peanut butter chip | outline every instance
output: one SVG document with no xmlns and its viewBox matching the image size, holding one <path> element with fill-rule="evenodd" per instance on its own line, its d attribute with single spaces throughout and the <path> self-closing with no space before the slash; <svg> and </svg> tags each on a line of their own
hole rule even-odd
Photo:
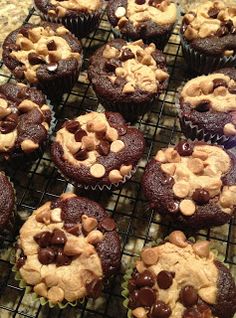
<svg viewBox="0 0 236 318">
<path fill-rule="evenodd" d="M 90 232 L 86 238 L 87 242 L 91 244 L 97 244 L 97 243 L 102 241 L 104 236 L 99 230 L 94 230 Z"/>
<path fill-rule="evenodd" d="M 118 133 L 116 129 L 112 127 L 108 129 L 106 134 L 106 138 L 110 141 L 114 141 L 118 139 Z"/>
<path fill-rule="evenodd" d="M 48 293 L 47 288 L 47 287 L 44 283 L 40 283 L 34 286 L 34 292 L 40 296 L 47 298 Z"/>
<path fill-rule="evenodd" d="M 22 141 L 21 146 L 22 150 L 25 152 L 31 152 L 35 150 L 39 147 L 39 144 L 36 143 L 29 139 L 26 139 Z"/>
<path fill-rule="evenodd" d="M 102 178 L 105 174 L 106 171 L 104 166 L 100 164 L 93 164 L 95 165 L 91 166 L 90 171 L 91 175 L 96 178 Z"/>
<path fill-rule="evenodd" d="M 123 178 L 123 177 L 120 172 L 120 171 L 115 169 L 109 172 L 109 176 L 108 177 L 111 183 L 116 183 L 122 180 Z"/>
<path fill-rule="evenodd" d="M 179 247 L 186 247 L 188 245 L 187 240 L 185 234 L 181 231 L 176 230 L 171 233 L 170 234 L 168 238 L 170 243 L 174 244 Z"/>
<path fill-rule="evenodd" d="M 84 229 L 86 232 L 90 232 L 96 228 L 98 223 L 97 224 L 97 220 L 94 218 L 86 216 L 88 215 L 83 215 L 82 218 L 82 225 Z"/>
<path fill-rule="evenodd" d="M 7 100 L 2 98 L 0 98 L 0 107 L 5 108 L 7 108 L 8 104 Z"/>
<path fill-rule="evenodd" d="M 61 287 L 54 286 L 52 287 L 48 290 L 48 298 L 52 303 L 56 303 L 61 302 L 64 298 L 64 293 L 63 289 L 59 288 Z"/>
<path fill-rule="evenodd" d="M 147 314 L 146 310 L 142 307 L 138 307 L 132 311 L 132 315 L 136 318 L 145 318 L 147 317 L 146 313 Z"/>
<path fill-rule="evenodd" d="M 127 175 L 131 172 L 132 168 L 132 165 L 122 165 L 120 169 L 120 172 L 122 176 L 126 176 Z"/>
<path fill-rule="evenodd" d="M 167 159 L 164 151 L 163 150 L 159 150 L 156 155 L 155 157 L 155 161 L 156 160 L 163 163 L 167 162 Z"/>
<path fill-rule="evenodd" d="M 175 195 L 179 198 L 183 198 L 187 197 L 187 194 L 188 196 L 190 190 L 190 186 L 189 183 L 188 183 L 184 181 L 179 181 L 181 182 L 176 182 L 173 187 L 173 191 Z"/>
<path fill-rule="evenodd" d="M 179 154 L 175 149 L 171 148 L 167 148 L 165 152 L 166 157 L 168 162 L 173 163 L 177 163 L 181 161 L 181 158 Z"/>
<path fill-rule="evenodd" d="M 161 165 L 161 170 L 171 176 L 173 176 L 175 172 L 176 167 L 174 163 L 165 163 Z"/>
<path fill-rule="evenodd" d="M 61 216 L 61 210 L 60 208 L 56 208 L 52 210 L 51 211 L 51 220 L 54 222 L 60 222 L 62 221 Z"/>
<path fill-rule="evenodd" d="M 125 145 L 123 141 L 119 140 L 115 140 L 117 141 L 113 141 L 111 144 L 110 148 L 111 152 L 117 153 L 118 152 L 124 149 Z"/>
<path fill-rule="evenodd" d="M 202 160 L 198 158 L 192 158 L 194 159 L 189 159 L 188 164 L 187 164 L 189 169 L 194 173 L 199 173 L 203 171 L 204 167 Z"/>
<path fill-rule="evenodd" d="M 208 257 L 210 252 L 209 245 L 209 241 L 199 241 L 192 245 L 194 251 L 198 256 L 203 257 Z"/>
<path fill-rule="evenodd" d="M 229 123 L 225 125 L 223 131 L 224 129 L 224 134 L 228 136 L 236 135 L 236 129 L 234 124 L 230 123 Z"/>
<path fill-rule="evenodd" d="M 193 201 L 188 199 L 185 199 L 180 202 L 179 208 L 182 214 L 186 216 L 190 216 L 194 214 L 196 209 L 195 205 Z"/>
<path fill-rule="evenodd" d="M 158 254 L 156 250 L 152 248 L 146 248 L 141 252 L 141 256 L 144 263 L 149 266 L 154 265 L 156 262 L 157 264 L 158 258 Z"/>
</svg>

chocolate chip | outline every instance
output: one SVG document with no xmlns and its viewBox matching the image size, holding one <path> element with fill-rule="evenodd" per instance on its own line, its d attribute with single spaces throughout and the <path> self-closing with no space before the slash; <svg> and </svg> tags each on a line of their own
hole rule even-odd
<svg viewBox="0 0 236 318">
<path fill-rule="evenodd" d="M 57 251 L 57 255 L 55 260 L 57 268 L 59 266 L 65 266 L 69 265 L 72 261 L 72 258 L 67 256 L 67 255 L 64 254 L 62 249 L 58 249 Z"/>
<path fill-rule="evenodd" d="M 14 70 L 14 74 L 16 78 L 21 79 L 25 78 L 24 77 L 24 73 L 25 67 L 23 66 L 17 66 Z"/>
<path fill-rule="evenodd" d="M 141 306 L 147 307 L 151 307 L 154 303 L 156 299 L 156 295 L 154 290 L 153 289 L 148 287 L 143 287 L 145 288 L 141 288 L 138 292 L 138 301 L 140 302 Z"/>
<path fill-rule="evenodd" d="M 220 11 L 221 10 L 215 7 L 213 7 L 209 9 L 208 13 L 209 17 L 214 19 L 217 18 L 218 14 Z"/>
<path fill-rule="evenodd" d="M 135 0 L 135 3 L 139 5 L 141 5 L 145 4 L 146 0 Z"/>
<path fill-rule="evenodd" d="M 18 121 L 18 117 L 19 117 L 17 113 L 12 113 L 10 114 L 6 117 L 6 121 L 12 122 L 16 123 Z"/>
<path fill-rule="evenodd" d="M 234 94 L 236 94 L 236 86 L 232 86 L 234 87 L 231 87 L 227 90 L 229 90 L 229 93 Z"/>
<path fill-rule="evenodd" d="M 157 276 L 157 281 L 159 288 L 163 289 L 167 289 L 171 286 L 173 282 L 173 278 L 172 273 L 168 271 L 163 270 L 159 272 Z"/>
<path fill-rule="evenodd" d="M 19 32 L 21 34 L 26 38 L 30 37 L 29 36 L 28 30 L 26 28 L 22 28 Z"/>
<path fill-rule="evenodd" d="M 222 26 L 217 30 L 216 35 L 219 37 L 223 37 L 223 36 L 228 34 L 229 32 L 227 27 L 226 26 Z"/>
<path fill-rule="evenodd" d="M 35 235 L 34 238 L 34 239 L 38 245 L 42 248 L 48 247 L 50 245 L 52 236 L 52 233 L 48 231 L 45 231 Z"/>
<path fill-rule="evenodd" d="M 38 252 L 38 258 L 41 264 L 46 265 L 53 263 L 53 262 L 55 258 L 55 252 L 52 248 L 46 247 L 48 248 L 40 248 Z"/>
<path fill-rule="evenodd" d="M 128 60 L 131 59 L 135 58 L 135 56 L 133 52 L 128 48 L 125 48 L 122 52 L 120 59 L 122 62 L 123 60 L 123 62 Z"/>
<path fill-rule="evenodd" d="M 190 307 L 194 306 L 197 302 L 198 300 L 198 296 L 197 292 L 193 286 L 188 285 L 181 289 L 180 294 L 180 300 L 182 304 L 186 307 Z"/>
<path fill-rule="evenodd" d="M 53 51 L 57 49 L 57 48 L 56 44 L 54 40 L 52 40 L 47 43 L 47 47 L 49 51 Z"/>
<path fill-rule="evenodd" d="M 87 132 L 85 130 L 81 129 L 77 130 L 74 137 L 76 141 L 77 142 L 81 142 L 82 138 L 85 136 L 87 136 Z"/>
<path fill-rule="evenodd" d="M 220 79 L 214 79 L 213 82 L 213 89 L 214 89 L 221 86 L 226 87 L 228 87 L 228 85 L 226 81 L 222 79 L 218 78 Z"/>
<path fill-rule="evenodd" d="M 79 226 L 80 225 L 74 224 L 65 224 L 64 227 L 67 232 L 73 235 L 78 236 L 81 234 L 81 230 Z"/>
<path fill-rule="evenodd" d="M 161 300 L 157 300 L 157 301 L 153 306 L 150 313 L 150 318 L 169 318 L 172 313 L 171 308 L 166 304 L 162 301 Z"/>
<path fill-rule="evenodd" d="M 113 58 L 111 59 L 110 59 L 105 62 L 105 66 L 106 70 L 110 72 L 114 72 L 116 68 L 121 66 L 121 62 L 118 60 Z"/>
<path fill-rule="evenodd" d="M 193 145 L 185 141 L 181 141 L 176 145 L 175 149 L 179 154 L 181 156 L 188 156 L 192 155 L 193 151 Z"/>
<path fill-rule="evenodd" d="M 167 208 L 170 213 L 177 213 L 179 210 L 179 203 L 174 201 L 170 202 L 167 203 Z"/>
<path fill-rule="evenodd" d="M 183 318 L 202 318 L 202 314 L 197 310 L 198 309 L 194 307 L 192 308 L 186 309 L 183 314 Z"/>
<path fill-rule="evenodd" d="M 210 107 L 210 101 L 208 100 L 202 100 L 197 106 L 196 104 L 195 110 L 197 110 L 199 112 L 205 112 L 209 111 Z"/>
<path fill-rule="evenodd" d="M 45 63 L 45 61 L 41 56 L 36 53 L 32 52 L 31 51 L 28 55 L 28 59 L 30 64 L 32 65 L 43 64 Z"/>
<path fill-rule="evenodd" d="M 83 161 L 87 159 L 88 158 L 88 154 L 86 149 L 82 149 L 80 150 L 76 153 L 74 155 L 75 159 L 79 161 Z"/>
<path fill-rule="evenodd" d="M 142 287 L 149 286 L 147 287 L 152 287 L 155 283 L 154 277 L 152 273 L 150 271 L 146 270 L 145 271 L 139 274 L 136 279 L 136 284 L 139 288 Z"/>
<path fill-rule="evenodd" d="M 100 279 L 93 279 L 90 283 L 86 284 L 86 289 L 88 296 L 93 298 L 94 299 L 98 298 L 101 294 L 102 288 L 102 280 Z"/>
<path fill-rule="evenodd" d="M 47 70 L 50 72 L 55 72 L 57 70 L 58 66 L 58 64 L 56 63 L 51 63 L 47 65 Z"/>
<path fill-rule="evenodd" d="M 130 279 L 128 283 L 128 289 L 130 293 L 134 291 L 136 288 L 136 280 L 134 279 Z"/>
<path fill-rule="evenodd" d="M 210 198 L 209 192 L 207 190 L 199 188 L 194 191 L 192 195 L 192 199 L 200 205 L 203 205 L 209 202 Z"/>
<path fill-rule="evenodd" d="M 227 26 L 228 31 L 231 32 L 231 31 L 234 26 L 234 25 L 232 20 L 228 20 L 223 23 L 223 24 L 226 28 Z"/>
<path fill-rule="evenodd" d="M 25 261 L 26 263 L 27 256 L 23 254 L 23 253 L 22 251 L 16 263 L 17 270 L 18 269 L 20 269 L 23 265 L 24 267 Z"/>
<path fill-rule="evenodd" d="M 96 149 L 100 155 L 105 156 L 107 156 L 109 154 L 110 148 L 110 143 L 108 141 L 102 140 L 104 141 L 101 141 L 97 147 L 96 148 Z"/>
<path fill-rule="evenodd" d="M 139 292 L 138 290 L 134 290 L 134 291 L 130 293 L 129 297 L 129 301 L 128 306 L 129 308 L 134 309 L 141 306 L 141 303 L 139 301 Z"/>
<path fill-rule="evenodd" d="M 70 132 L 73 133 L 75 133 L 80 127 L 80 126 L 79 122 L 74 120 L 69 120 L 71 121 L 67 121 L 65 124 L 66 129 Z"/>
<path fill-rule="evenodd" d="M 58 229 L 55 229 L 53 232 L 53 234 L 51 240 L 51 244 L 60 245 L 64 245 L 66 243 L 67 239 L 65 234 L 62 230 Z"/>
<path fill-rule="evenodd" d="M 110 232 L 115 230 L 116 226 L 115 222 L 112 218 L 106 217 L 108 218 L 104 218 L 101 222 L 100 225 L 102 228 L 103 229 L 106 231 Z"/>
<path fill-rule="evenodd" d="M 0 132 L 3 134 L 7 134 L 11 132 L 15 129 L 17 124 L 15 123 L 17 122 L 7 121 L 2 121 L 0 124 Z"/>
</svg>

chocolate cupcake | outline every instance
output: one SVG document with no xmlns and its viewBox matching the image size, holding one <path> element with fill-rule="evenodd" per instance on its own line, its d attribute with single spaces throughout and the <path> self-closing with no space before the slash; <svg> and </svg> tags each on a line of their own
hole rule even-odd
<svg viewBox="0 0 236 318">
<path fill-rule="evenodd" d="M 201 142 L 190 142 L 182 141 L 174 147 L 170 147 L 158 151 L 155 157 L 148 164 L 145 170 L 142 182 L 143 191 L 149 202 L 151 208 L 153 208 L 162 215 L 168 216 L 178 223 L 182 225 L 196 229 L 205 228 L 221 225 L 226 223 L 232 218 L 236 211 L 236 157 L 231 153 L 226 151 L 222 147 Z"/>
<path fill-rule="evenodd" d="M 103 0 L 91 0 L 87 1 L 75 0 L 67 0 L 63 1 L 57 0 L 34 0 L 35 7 L 42 19 L 50 22 L 59 23 L 63 24 L 63 25 L 79 38 L 83 38 L 97 28 L 99 24 L 102 12 Z"/>
<path fill-rule="evenodd" d="M 209 250 L 209 241 L 198 241 L 194 243 L 187 241 L 183 232 L 179 231 L 174 231 L 169 236 L 169 241 L 154 247 L 146 247 L 142 250 L 140 258 L 136 262 L 135 267 L 131 275 L 127 275 L 124 293 L 126 299 L 124 304 L 129 308 L 128 318 L 138 318 L 232 318 L 236 310 L 236 288 L 234 280 L 228 268 L 221 262 L 216 257 L 212 251 Z"/>
<path fill-rule="evenodd" d="M 139 116 L 149 111 L 159 95 L 167 86 L 169 76 L 167 72 L 165 58 L 162 52 L 156 49 L 155 44 L 145 45 L 141 40 L 129 43 L 121 39 L 116 39 L 98 49 L 91 58 L 88 73 L 89 78 L 92 83 L 95 92 L 98 98 L 105 108 L 112 111 L 118 111 L 128 120 L 135 120 Z"/>
<path fill-rule="evenodd" d="M 166 0 L 121 0 L 117 1 L 109 1 L 107 9 L 108 18 L 111 24 L 114 28 L 114 33 L 120 35 L 127 40 L 136 40 L 141 39 L 146 43 L 155 43 L 159 49 L 163 49 L 167 42 L 170 36 L 177 18 L 177 9 L 174 1 Z"/>
<path fill-rule="evenodd" d="M 15 192 L 12 184 L 7 177 L 4 172 L 0 171 L 0 245 L 6 237 L 6 235 L 11 235 L 13 234 L 13 230 L 15 219 Z"/>
<path fill-rule="evenodd" d="M 92 112 L 67 121 L 66 121 L 61 129 L 57 132 L 55 140 L 52 145 L 51 152 L 52 159 L 55 164 L 63 176 L 70 182 L 79 187 L 98 189 L 102 190 L 104 187 L 111 189 L 112 184 L 117 186 L 129 179 L 136 170 L 136 166 L 144 151 L 145 143 L 143 135 L 139 130 L 126 124 L 122 116 L 118 113 L 105 112 L 107 113 Z"/>
<path fill-rule="evenodd" d="M 6 159 L 10 159 L 23 157 L 23 155 L 36 154 L 46 142 L 52 121 L 52 112 L 47 104 L 44 96 L 41 91 L 34 88 L 30 88 L 23 84 L 5 83 L 7 84 L 0 85 L 0 157 Z"/>
<path fill-rule="evenodd" d="M 226 68 L 216 71 L 215 73 L 195 78 L 186 83 L 181 91 L 179 101 L 180 114 L 179 114 L 182 130 L 186 137 L 191 138 L 192 140 L 196 139 L 208 141 L 224 145 L 224 147 L 229 148 L 236 146 L 236 68 Z"/>
<path fill-rule="evenodd" d="M 200 74 L 206 74 L 222 67 L 236 67 L 236 6 L 225 1 L 204 1 L 203 3 L 198 5 L 184 16 L 180 32 L 184 59 L 190 68 L 194 71 Z"/>
<path fill-rule="evenodd" d="M 73 303 L 86 297 L 97 298 L 101 293 L 103 281 L 113 274 L 119 269 L 121 256 L 119 235 L 116 231 L 116 224 L 99 204 L 86 198 L 78 197 L 72 193 L 65 193 L 53 202 L 48 202 L 32 213 L 20 230 L 20 234 L 16 256 L 16 264 L 14 270 L 18 270 L 20 274 L 22 282 L 31 287 L 31 291 L 37 294 L 41 299 L 42 303 L 49 301 L 50 306 L 58 304 L 61 306 L 68 302 Z"/>
<path fill-rule="evenodd" d="M 80 42 L 62 25 L 43 22 L 38 25 L 26 24 L 9 34 L 3 44 L 3 62 L 10 70 L 16 78 L 18 80 L 26 81 L 31 85 L 39 88 L 51 98 L 57 98 L 65 92 L 69 92 L 77 80 L 80 68 L 82 64 L 82 50 Z"/>
</svg>

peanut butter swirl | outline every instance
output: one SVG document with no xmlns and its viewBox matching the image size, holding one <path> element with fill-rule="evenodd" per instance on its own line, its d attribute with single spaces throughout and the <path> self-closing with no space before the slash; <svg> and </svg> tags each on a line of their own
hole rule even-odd
<svg viewBox="0 0 236 318">
<path fill-rule="evenodd" d="M 231 159 L 224 149 L 216 146 L 204 145 L 195 145 L 192 151 L 186 156 L 181 156 L 178 152 L 178 148 L 176 149 L 170 147 L 164 150 L 159 150 L 155 158 L 155 159 L 161 163 L 161 170 L 168 175 L 172 177 L 174 181 L 172 189 L 176 197 L 180 199 L 179 209 L 182 214 L 186 216 L 191 216 L 197 211 L 197 203 L 203 204 L 214 198 L 224 213 L 232 214 L 236 203 L 236 185 L 227 186 L 222 184 L 222 177 L 230 170 L 231 164 Z"/>
<path fill-rule="evenodd" d="M 53 16 L 56 15 L 59 17 L 63 17 L 67 14 L 68 10 L 74 11 L 80 13 L 90 13 L 100 9 L 102 5 L 102 4 L 101 0 L 63 0 L 65 1 L 50 0 L 50 4 L 56 7 L 54 8 L 56 9 L 49 9 L 48 14 Z"/>
<path fill-rule="evenodd" d="M 123 93 L 131 93 L 138 89 L 148 92 L 154 93 L 158 91 L 159 83 L 164 81 L 169 77 L 168 73 L 158 68 L 157 64 L 152 55 L 155 51 L 156 47 L 153 43 L 145 47 L 142 40 L 139 40 L 135 42 L 128 43 L 120 50 L 107 44 L 103 52 L 103 57 L 107 59 L 118 59 L 122 60 L 121 65 L 115 68 L 114 75 L 110 76 L 110 80 L 114 83 L 117 77 L 125 78 L 127 82 L 123 88 Z"/>
<path fill-rule="evenodd" d="M 191 80 L 186 84 L 181 92 L 181 96 L 184 103 L 188 103 L 191 107 L 197 110 L 202 111 L 203 104 L 210 110 L 218 112 L 230 112 L 232 115 L 232 123 L 227 123 L 224 127 L 224 131 L 225 135 L 236 135 L 236 130 L 235 126 L 236 122 L 235 118 L 236 114 L 236 82 L 228 76 L 220 73 L 216 73 L 205 76 L 200 76 Z"/>
</svg>

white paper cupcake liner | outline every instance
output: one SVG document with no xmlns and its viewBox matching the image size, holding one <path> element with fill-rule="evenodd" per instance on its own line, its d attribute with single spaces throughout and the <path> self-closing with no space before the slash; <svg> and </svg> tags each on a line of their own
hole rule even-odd
<svg viewBox="0 0 236 318">
<path fill-rule="evenodd" d="M 225 56 L 221 57 L 211 56 L 207 56 L 204 54 L 197 51 L 192 48 L 191 47 L 184 38 L 182 34 L 180 32 L 180 39 L 182 47 L 183 56 L 186 62 L 190 68 L 194 71 L 199 74 L 207 74 L 212 72 L 215 70 L 226 67 L 236 67 L 236 55 L 227 57 Z"/>
<path fill-rule="evenodd" d="M 58 23 L 62 24 L 74 34 L 77 38 L 81 38 L 85 37 L 90 33 L 98 28 L 100 21 L 102 13 L 102 9 L 95 11 L 97 12 L 85 14 L 81 13 L 77 15 L 79 16 L 73 17 L 53 17 L 46 14 L 45 14 L 39 10 L 38 9 L 34 2 L 34 7 L 37 12 L 40 16 L 42 20 L 53 23 Z"/>
</svg>

